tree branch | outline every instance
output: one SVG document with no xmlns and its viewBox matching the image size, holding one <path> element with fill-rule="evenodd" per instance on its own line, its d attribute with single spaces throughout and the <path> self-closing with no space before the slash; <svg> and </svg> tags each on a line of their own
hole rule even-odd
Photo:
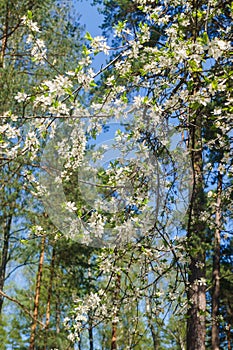
<svg viewBox="0 0 233 350">
<path fill-rule="evenodd" d="M 44 329 L 45 325 L 43 323 L 33 316 L 27 308 L 20 302 L 16 299 L 11 297 L 6 294 L 1 290 L 0 291 L 0 295 L 5 298 L 13 302 L 19 306 L 25 313 L 26 314 L 36 322 L 42 326 Z"/>
</svg>

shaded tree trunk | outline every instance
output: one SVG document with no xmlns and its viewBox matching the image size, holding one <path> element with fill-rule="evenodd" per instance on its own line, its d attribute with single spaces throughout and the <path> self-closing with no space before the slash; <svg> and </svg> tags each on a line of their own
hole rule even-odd
<svg viewBox="0 0 233 350">
<path fill-rule="evenodd" d="M 227 340 L 228 350 L 232 350 L 231 345 L 231 327 L 229 323 L 227 326 Z"/>
<path fill-rule="evenodd" d="M 205 265 L 205 226 L 203 222 L 202 215 L 204 207 L 203 177 L 202 172 L 203 161 L 202 156 L 202 119 L 200 111 L 195 111 L 196 116 L 190 119 L 189 136 L 189 150 L 191 155 L 192 167 L 192 192 L 190 204 L 187 235 L 188 239 L 188 250 L 190 262 L 189 266 L 188 277 L 187 295 L 188 299 L 187 326 L 187 350 L 205 350 L 205 346 L 206 328 L 205 324 L 206 314 L 206 291 L 205 280 L 206 276 Z"/>
<path fill-rule="evenodd" d="M 187 249 L 190 261 L 189 265 L 187 293 L 188 303 L 186 341 L 187 345 L 187 350 L 205 350 L 206 328 L 206 243 L 206 228 L 202 217 L 205 207 L 204 185 L 203 172 L 203 148 L 202 141 L 203 137 L 202 133 L 203 129 L 203 106 L 197 107 L 191 104 L 190 105 L 188 120 L 188 130 L 189 134 L 188 147 L 189 153 L 191 157 L 192 173 L 192 190 L 189 210 L 189 214 L 187 230 L 188 245 Z M 191 4 L 192 8 L 192 14 L 190 19 L 192 23 L 190 33 L 192 42 L 195 46 L 202 24 L 199 19 L 198 14 L 201 4 L 199 0 L 193 0 Z M 201 82 L 198 73 L 192 72 L 190 81 L 192 81 L 193 86 L 190 92 L 190 97 L 194 98 L 199 91 Z"/>
<path fill-rule="evenodd" d="M 92 350 L 94 349 L 94 345 L 93 332 L 93 327 L 92 316 L 90 312 L 88 315 L 89 330 L 88 328 L 89 340 L 89 349 Z M 88 262 L 88 266 L 89 264 L 88 271 L 88 275 L 89 289 L 91 289 L 92 278 L 91 267 L 91 260 L 89 257 Z"/>
<path fill-rule="evenodd" d="M 230 298 L 227 303 L 227 315 L 228 319 L 227 330 L 227 338 L 228 350 L 232 350 L 232 342 L 233 342 L 231 329 L 232 329 L 233 310 L 232 306 L 231 305 L 232 303 Z"/>
<path fill-rule="evenodd" d="M 53 285 L 53 281 L 55 269 L 55 249 L 53 246 L 52 255 L 50 269 L 50 277 L 48 291 L 47 300 L 46 311 L 45 330 L 45 341 L 44 350 L 46 350 L 48 334 L 47 334 L 48 332 L 50 319 L 51 305 L 51 301 Z"/>
<path fill-rule="evenodd" d="M 55 308 L 56 306 L 56 312 L 55 316 L 56 320 L 56 333 L 59 334 L 60 332 L 60 325 L 61 315 L 60 302 L 60 298 L 59 293 L 56 293 L 56 303 Z"/>
<path fill-rule="evenodd" d="M 219 328 L 219 324 L 218 319 L 219 312 L 220 284 L 220 244 L 221 222 L 221 206 L 222 184 L 222 176 L 219 172 L 218 174 L 217 197 L 216 201 L 216 205 L 215 224 L 216 224 L 214 241 L 213 262 L 213 267 L 212 278 L 213 282 L 212 303 L 212 330 L 211 334 L 212 350 L 220 350 Z"/>
<path fill-rule="evenodd" d="M 89 314 L 89 327 L 88 331 L 89 335 L 89 349 L 92 350 L 94 349 L 94 345 L 93 332 L 93 327 L 91 317 Z"/>
<path fill-rule="evenodd" d="M 78 350 L 82 350 L 82 343 L 81 339 L 81 335 L 79 332 L 79 337 L 78 346 Z"/>
<path fill-rule="evenodd" d="M 47 300 L 46 313 L 46 317 L 45 328 L 48 329 L 50 320 L 51 301 L 52 291 L 53 282 L 55 262 L 55 248 L 53 248 L 51 263 L 50 270 L 50 278 L 48 292 Z"/>
<path fill-rule="evenodd" d="M 150 297 L 146 297 L 146 301 L 147 311 L 148 326 L 151 332 L 151 334 L 153 342 L 153 350 L 158 350 L 159 348 L 158 336 L 158 332 L 156 332 L 152 319 L 151 312 L 151 302 L 149 298 Z"/>
<path fill-rule="evenodd" d="M 112 328 L 111 345 L 111 350 L 116 350 L 117 348 L 117 321 L 115 320 L 113 320 L 112 324 Z M 118 307 L 117 303 L 119 299 L 120 287 L 121 282 L 121 278 L 120 274 L 118 274 L 116 280 L 115 294 L 114 297 L 115 297 L 114 302 L 113 304 L 116 305 L 116 309 Z M 114 316 L 117 317 L 118 313 L 117 310 Z"/>
<path fill-rule="evenodd" d="M 117 327 L 116 322 L 112 322 L 112 330 L 111 345 L 111 350 L 116 350 L 117 348 Z"/>
<path fill-rule="evenodd" d="M 4 27 L 2 38 L 2 45 L 0 55 L 0 68 L 3 68 L 4 66 L 4 62 L 5 54 L 7 46 L 8 35 L 9 19 L 9 5 L 7 0 L 6 2 L 6 13 Z"/>
<path fill-rule="evenodd" d="M 0 290 L 3 291 L 4 287 L 6 271 L 6 268 L 8 260 L 9 238 L 10 240 L 10 231 L 12 219 L 12 215 L 7 216 L 3 214 L 2 224 L 3 230 L 3 239 L 1 255 L 0 276 Z M 9 17 L 9 7 L 8 2 L 7 0 L 6 7 L 5 22 L 3 25 L 2 43 L 1 47 L 0 56 L 0 68 L 4 68 L 4 62 L 7 44 L 8 37 Z M 3 296 L 0 296 L 0 314 L 1 316 L 3 305 L 4 300 Z M 0 79 L 1 77 L 1 72 L 0 74 Z"/>
<path fill-rule="evenodd" d="M 10 232 L 12 219 L 12 215 L 3 217 L 3 242 L 1 254 L 0 276 L 0 290 L 3 291 L 5 282 L 6 269 L 8 260 L 8 252 L 9 248 Z M 4 300 L 3 296 L 0 295 L 0 314 L 1 316 L 3 305 Z"/>
<path fill-rule="evenodd" d="M 39 261 L 38 270 L 36 281 L 36 288 L 34 300 L 34 309 L 33 314 L 34 320 L 31 327 L 31 332 L 29 350 L 35 350 L 35 340 L 37 323 L 39 307 L 39 303 L 41 286 L 43 268 L 45 245 L 46 237 L 44 236 L 42 237 L 40 255 Z"/>
</svg>

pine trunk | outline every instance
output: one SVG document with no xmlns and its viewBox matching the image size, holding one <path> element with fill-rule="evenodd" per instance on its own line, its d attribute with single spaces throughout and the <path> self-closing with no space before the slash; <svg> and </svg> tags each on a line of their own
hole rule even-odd
<svg viewBox="0 0 233 350">
<path fill-rule="evenodd" d="M 91 319 L 91 317 L 89 317 L 89 327 L 88 331 L 89 335 L 89 349 L 92 350 L 94 349 L 94 345 L 93 332 L 93 327 Z"/>
<path fill-rule="evenodd" d="M 221 222 L 221 206 L 222 184 L 222 176 L 219 172 L 218 176 L 217 197 L 216 204 L 215 225 L 216 223 L 214 242 L 213 264 L 213 268 L 212 277 L 213 281 L 212 304 L 212 331 L 211 336 L 212 346 L 212 350 L 220 350 L 219 327 L 218 319 L 219 311 L 220 285 L 220 244 Z"/>
<path fill-rule="evenodd" d="M 151 335 L 153 342 L 153 350 L 157 350 L 159 349 L 158 332 L 156 332 L 154 323 L 152 319 L 151 306 L 151 302 L 148 296 L 147 298 L 146 296 L 147 317 L 148 323 L 148 328 L 150 329 Z"/>
<path fill-rule="evenodd" d="M 55 264 L 55 248 L 53 248 L 52 255 L 50 270 L 50 277 L 48 291 L 47 299 L 46 312 L 45 331 L 45 337 L 46 337 L 45 341 L 44 350 L 46 350 L 48 334 L 47 334 L 48 332 L 50 320 L 51 306 L 51 301 L 53 285 L 53 281 L 55 269 L 54 270 Z"/>
<path fill-rule="evenodd" d="M 1 255 L 0 275 L 0 290 L 3 291 L 5 282 L 6 269 L 8 260 L 9 241 L 10 239 L 10 231 L 12 219 L 12 215 L 3 218 L 3 243 Z M 0 296 L 0 316 L 2 312 L 2 310 L 4 300 L 3 296 Z"/>
<path fill-rule="evenodd" d="M 89 350 L 93 350 L 94 348 L 93 328 L 92 316 L 91 311 L 88 315 L 88 321 L 89 327 L 88 331 L 89 339 Z M 91 264 L 91 260 L 89 257 L 88 262 L 88 281 L 89 287 L 91 290 L 92 279 Z"/>
<path fill-rule="evenodd" d="M 112 329 L 111 346 L 111 350 L 116 350 L 117 348 L 117 321 L 115 320 L 113 320 L 112 325 Z M 118 274 L 116 278 L 116 282 L 115 295 L 114 305 L 118 308 L 118 303 L 120 290 L 121 278 L 120 274 Z M 114 317 L 117 318 L 118 314 L 117 310 Z"/>
<path fill-rule="evenodd" d="M 55 248 L 53 248 L 51 263 L 50 270 L 50 278 L 48 292 L 47 300 L 46 313 L 46 317 L 45 328 L 48 329 L 50 320 L 51 301 L 52 292 L 53 282 L 54 273 L 55 259 Z"/>
<path fill-rule="evenodd" d="M 232 350 L 231 345 L 231 337 L 232 339 L 231 334 L 231 326 L 229 323 L 227 326 L 227 338 L 228 350 Z"/>
<path fill-rule="evenodd" d="M 3 33 L 2 38 L 2 45 L 0 55 L 0 68 L 3 68 L 4 66 L 4 62 L 5 56 L 7 45 L 8 36 L 9 18 L 9 5 L 7 0 L 6 5 L 6 15 L 5 20 Z"/>
<path fill-rule="evenodd" d="M 39 308 L 39 303 L 41 286 L 43 267 L 44 258 L 45 246 L 45 240 L 46 240 L 45 236 L 42 237 L 40 255 L 39 261 L 38 270 L 36 281 L 36 288 L 34 300 L 34 308 L 33 315 L 34 319 L 31 328 L 31 332 L 29 350 L 35 350 L 35 340 L 37 323 Z"/>
<path fill-rule="evenodd" d="M 56 306 L 55 304 L 56 310 L 56 333 L 59 334 L 60 332 L 60 327 L 61 315 L 60 302 L 61 304 L 60 297 L 60 296 L 57 292 L 56 294 Z"/>
<path fill-rule="evenodd" d="M 3 291 L 5 282 L 6 266 L 7 266 L 8 256 L 9 243 L 10 235 L 10 231 L 12 219 L 12 215 L 6 216 L 8 215 L 3 215 L 2 221 L 3 235 L 1 253 L 0 277 L 0 290 Z M 0 68 L 4 68 L 4 62 L 7 43 L 8 36 L 9 8 L 8 3 L 7 1 L 6 8 L 5 22 L 3 25 L 3 29 L 2 42 L 0 54 Z M 1 316 L 3 305 L 4 299 L 2 295 L 0 295 L 0 314 Z M 1 72 L 0 74 L 0 79 L 1 77 Z"/>
<path fill-rule="evenodd" d="M 189 137 L 189 148 L 192 164 L 192 191 L 189 211 L 188 230 L 187 234 L 188 238 L 188 249 L 190 262 L 188 276 L 188 288 L 187 293 L 188 301 L 187 324 L 187 350 L 205 350 L 206 324 L 205 326 L 206 315 L 206 291 L 205 280 L 206 276 L 205 265 L 205 226 L 201 217 L 204 209 L 204 199 L 202 167 L 203 163 L 202 154 L 202 119 L 200 111 L 195 111 L 197 116 L 190 118 Z"/>
<path fill-rule="evenodd" d="M 187 346 L 187 350 L 205 350 L 206 328 L 206 287 L 205 283 L 206 277 L 206 268 L 205 225 L 202 218 L 203 213 L 205 208 L 203 170 L 203 160 L 202 129 L 203 125 L 202 116 L 202 107 L 196 107 L 191 104 L 189 113 L 188 126 L 189 137 L 188 144 L 189 153 L 191 157 L 192 173 L 192 187 L 189 212 L 187 235 L 188 241 L 189 266 L 187 291 L 188 303 L 186 340 Z M 200 29 L 200 23 L 198 18 L 198 14 L 200 2 L 197 0 L 193 0 L 192 5 L 192 15 L 191 38 L 194 45 L 195 45 Z M 191 79 L 193 83 L 193 87 L 189 94 L 191 98 L 195 97 L 199 89 L 200 79 L 194 71 L 191 75 Z"/>
</svg>

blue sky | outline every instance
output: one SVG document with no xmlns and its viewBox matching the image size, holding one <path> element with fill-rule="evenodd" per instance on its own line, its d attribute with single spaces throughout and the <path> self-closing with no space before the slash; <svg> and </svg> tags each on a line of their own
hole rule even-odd
<svg viewBox="0 0 233 350">
<path fill-rule="evenodd" d="M 77 12 L 81 14 L 81 18 L 80 21 L 82 25 L 85 25 L 85 31 L 89 31 L 92 36 L 101 35 L 101 30 L 99 27 L 101 24 L 103 17 L 103 16 L 99 14 L 97 10 L 97 6 L 91 6 L 92 0 L 83 0 L 82 2 L 74 0 L 75 5 L 76 3 Z"/>
<path fill-rule="evenodd" d="M 82 0 L 84 1 L 73 0 L 73 2 L 77 11 L 81 16 L 80 20 L 80 24 L 85 26 L 84 32 L 88 32 L 90 33 L 92 37 L 102 35 L 102 30 L 100 29 L 100 25 L 102 24 L 104 16 L 99 13 L 97 9 L 99 6 L 92 6 L 91 4 L 93 0 Z M 105 54 L 101 53 L 99 53 L 94 59 L 92 66 L 96 72 L 97 71 L 98 71 L 102 65 L 106 64 L 106 58 Z"/>
</svg>

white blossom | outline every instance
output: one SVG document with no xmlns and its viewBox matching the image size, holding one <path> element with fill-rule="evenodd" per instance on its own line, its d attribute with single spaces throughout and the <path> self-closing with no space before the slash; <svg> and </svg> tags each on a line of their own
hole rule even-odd
<svg viewBox="0 0 233 350">
<path fill-rule="evenodd" d="M 27 25 L 30 30 L 34 32 L 39 33 L 40 31 L 39 27 L 37 23 L 37 22 L 32 21 L 32 20 L 25 16 L 23 16 L 22 19 L 22 23 Z"/>
<path fill-rule="evenodd" d="M 77 208 L 74 202 L 69 201 L 65 203 L 65 209 L 72 213 L 73 212 L 77 210 Z"/>
<path fill-rule="evenodd" d="M 109 54 L 110 47 L 107 45 L 106 38 L 102 36 L 97 36 L 93 38 L 91 42 L 91 45 L 94 50 L 94 51 L 103 52 L 107 55 Z"/>
<path fill-rule="evenodd" d="M 209 55 L 215 59 L 219 59 L 224 53 L 224 51 L 228 50 L 231 46 L 229 42 L 224 41 L 217 38 L 214 38 L 213 40 L 209 42 Z"/>
<path fill-rule="evenodd" d="M 16 96 L 15 95 L 15 99 L 17 100 L 17 102 L 21 103 L 19 102 L 24 102 L 27 98 L 27 94 L 26 93 L 18 92 Z"/>
</svg>

